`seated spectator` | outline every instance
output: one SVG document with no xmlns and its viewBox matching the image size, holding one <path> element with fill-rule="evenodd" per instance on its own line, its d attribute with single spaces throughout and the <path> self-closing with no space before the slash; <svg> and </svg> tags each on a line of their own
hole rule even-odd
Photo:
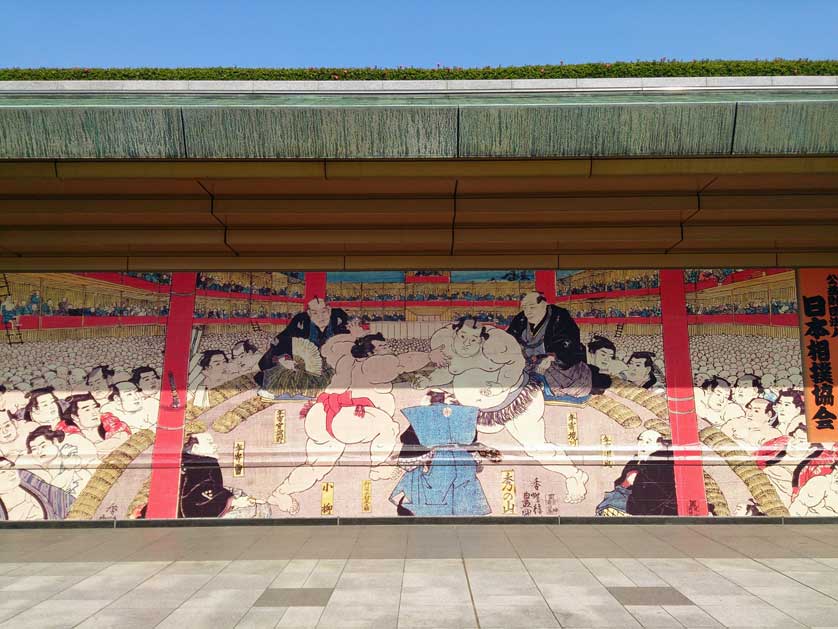
<svg viewBox="0 0 838 629">
<path fill-rule="evenodd" d="M 144 398 L 148 399 L 152 399 L 159 402 L 161 383 L 161 379 L 158 373 L 154 368 L 147 366 L 143 366 L 133 369 L 130 380 L 137 386 Z"/>
<path fill-rule="evenodd" d="M 100 405 L 104 405 L 108 402 L 111 391 L 111 379 L 114 375 L 114 370 L 107 365 L 98 365 L 89 371 L 84 379 L 88 390 Z"/>
<path fill-rule="evenodd" d="M 257 346 L 248 339 L 244 339 L 237 342 L 231 349 L 231 359 L 228 365 L 228 369 L 229 373 L 236 375 L 251 373 L 256 370 L 258 362 L 261 356 Z"/>
<path fill-rule="evenodd" d="M 70 398 L 66 414 L 75 426 L 79 427 L 83 436 L 95 446 L 99 458 L 102 459 L 127 440 L 131 434 L 131 429 L 127 424 L 111 413 L 102 413 L 98 402 L 89 394 L 75 395 Z"/>
<path fill-rule="evenodd" d="M 632 353 L 626 363 L 626 368 L 624 372 L 624 378 L 629 382 L 645 389 L 651 389 L 657 384 L 657 379 L 654 372 L 655 368 L 653 360 L 655 354 L 651 352 L 640 351 Z"/>
<path fill-rule="evenodd" d="M 0 455 L 0 520 L 17 521 L 44 520 L 47 515 L 37 493 L 31 490 L 28 484 L 24 483 L 22 478 L 12 461 Z M 28 472 L 24 471 L 25 475 L 32 475 Z"/>
<path fill-rule="evenodd" d="M 158 402 L 153 398 L 144 398 L 138 386 L 129 380 L 125 380 L 114 384 L 108 397 L 108 403 L 102 406 L 101 412 L 113 414 L 128 425 L 132 432 L 147 429 L 152 429 L 156 425 L 158 409 Z"/>
<path fill-rule="evenodd" d="M 47 426 L 39 426 L 30 432 L 26 440 L 27 453 L 31 455 L 32 473 L 67 495 L 61 500 L 66 506 L 67 512 L 73 502 L 79 495 L 91 477 L 91 473 L 80 456 L 76 447 L 65 442 L 65 434 L 61 431 L 53 431 Z"/>
</svg>

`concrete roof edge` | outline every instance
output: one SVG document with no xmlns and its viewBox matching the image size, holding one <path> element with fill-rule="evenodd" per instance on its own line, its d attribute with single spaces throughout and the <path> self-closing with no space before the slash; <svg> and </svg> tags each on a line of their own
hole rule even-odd
<svg viewBox="0 0 838 629">
<path fill-rule="evenodd" d="M 216 93 L 235 94 L 299 94 L 303 93 L 334 94 L 484 93 L 591 92 L 626 92 L 752 90 L 777 90 L 838 89 L 838 76 L 755 76 L 751 77 L 669 77 L 621 78 L 541 79 L 391 81 L 0 81 L 0 94 L 26 93 L 30 94 L 85 93 L 108 94 L 145 93 L 190 94 Z"/>
</svg>

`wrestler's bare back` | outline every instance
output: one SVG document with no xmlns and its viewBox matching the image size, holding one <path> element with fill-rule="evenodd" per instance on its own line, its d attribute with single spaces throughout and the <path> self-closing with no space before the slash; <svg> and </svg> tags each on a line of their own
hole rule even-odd
<svg viewBox="0 0 838 629">
<path fill-rule="evenodd" d="M 347 446 L 369 442 L 370 480 L 389 479 L 398 467 L 385 465 L 398 443 L 399 423 L 393 419 L 396 408 L 391 383 L 399 374 L 419 370 L 433 360 L 444 361 L 443 356 L 420 352 L 413 352 L 397 355 L 389 353 L 386 348 L 376 348 L 378 352 L 361 358 L 354 357 L 351 352 L 356 340 L 363 333 L 357 325 L 350 325 L 350 333 L 338 335 L 326 342 L 321 349 L 321 355 L 334 370 L 334 374 L 325 394 L 349 394 L 337 412 L 330 416 L 326 408 L 328 401 L 315 403 L 305 415 L 306 447 L 306 462 L 296 467 L 274 491 L 267 500 L 281 510 L 295 513 L 298 506 L 292 495 L 310 488 L 330 472 L 344 453 Z"/>
<path fill-rule="evenodd" d="M 353 358 L 351 351 L 357 334 L 347 334 L 334 337 L 324 344 L 322 352 L 325 359 L 334 368 L 334 374 L 330 383 L 324 390 L 328 393 L 342 393 L 349 390 L 356 396 L 367 396 L 376 406 L 392 416 L 397 408 L 393 394 L 393 382 L 400 374 L 418 370 L 428 364 L 430 357 L 428 353 L 420 352 L 411 352 L 399 355 L 391 354 L 378 354 L 360 359 Z"/>
</svg>

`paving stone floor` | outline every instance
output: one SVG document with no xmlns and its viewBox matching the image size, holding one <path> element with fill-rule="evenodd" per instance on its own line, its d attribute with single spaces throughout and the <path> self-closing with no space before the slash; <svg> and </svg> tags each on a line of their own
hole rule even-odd
<svg viewBox="0 0 838 629">
<path fill-rule="evenodd" d="M 838 627 L 838 525 L 495 525 L 290 526 L 173 528 L 0 530 L 0 628 L 164 628 L 361 627 L 404 628 L 677 627 Z"/>
</svg>

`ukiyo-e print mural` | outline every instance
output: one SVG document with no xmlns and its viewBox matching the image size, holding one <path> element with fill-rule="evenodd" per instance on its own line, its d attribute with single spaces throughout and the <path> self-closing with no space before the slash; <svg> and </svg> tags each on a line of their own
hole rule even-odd
<svg viewBox="0 0 838 629">
<path fill-rule="evenodd" d="M 0 518 L 12 520 L 130 518 L 135 504 L 146 503 L 150 476 L 150 459 L 158 413 L 170 279 L 167 274 L 0 274 L 0 295 L 4 328 L 0 362 Z"/>
<path fill-rule="evenodd" d="M 691 269 L 680 271 L 633 270 L 303 273 L 260 272 L 7 274 L 0 277 L 5 342 L 0 350 L 0 518 L 9 519 L 237 518 L 363 516 L 467 516 L 830 515 L 838 512 L 837 452 L 821 432 L 810 443 L 806 420 L 835 410 L 824 368 L 803 374 L 796 272 L 785 269 Z M 828 278 L 824 274 L 823 303 L 803 293 L 811 321 L 823 310 L 825 333 L 832 334 Z M 824 337 L 806 339 L 806 360 L 825 364 Z M 823 412 L 809 390 L 817 384 Z"/>
</svg>

